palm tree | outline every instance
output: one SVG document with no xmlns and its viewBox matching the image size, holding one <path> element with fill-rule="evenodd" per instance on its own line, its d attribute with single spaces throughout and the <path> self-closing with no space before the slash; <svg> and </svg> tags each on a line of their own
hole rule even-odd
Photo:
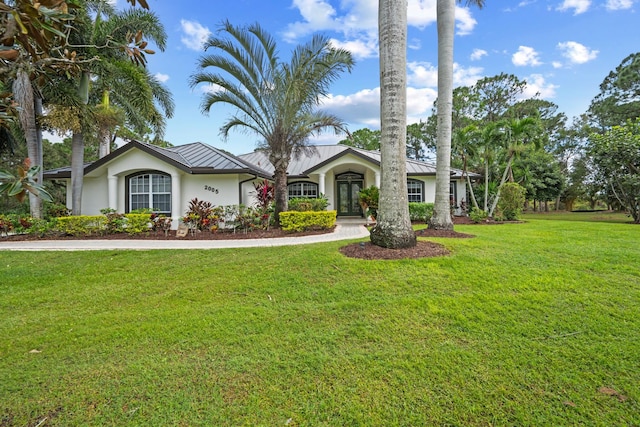
<svg viewBox="0 0 640 427">
<path fill-rule="evenodd" d="M 220 29 L 224 36 L 210 38 L 205 45 L 205 50 L 211 49 L 216 52 L 201 57 L 198 66 L 199 71 L 191 75 L 191 87 L 203 83 L 211 85 L 216 89 L 205 94 L 201 105 L 203 113 L 208 113 L 214 104 L 223 103 L 235 107 L 237 111 L 221 128 L 222 137 L 227 138 L 231 130 L 237 128 L 259 135 L 263 140 L 259 146 L 268 153 L 269 160 L 274 167 L 275 193 L 275 216 L 277 221 L 280 212 L 286 211 L 288 206 L 287 183 L 287 171 L 291 158 L 300 154 L 307 148 L 309 136 L 331 128 L 337 133 L 345 131 L 345 124 L 335 116 L 317 110 L 321 98 L 327 95 L 330 84 L 344 71 L 350 71 L 354 63 L 350 52 L 332 46 L 329 39 L 323 36 L 314 36 L 309 42 L 294 49 L 290 62 L 281 62 L 278 56 L 275 40 L 256 23 L 247 27 L 237 27 L 226 21 Z"/>
<path fill-rule="evenodd" d="M 379 0 L 379 9 L 380 76 L 381 136 L 381 184 L 376 227 L 371 230 L 371 242 L 376 245 L 388 248 L 403 248 L 416 246 L 416 237 L 411 225 L 409 214 L 406 178 L 406 57 L 407 35 L 407 0 Z"/>
<path fill-rule="evenodd" d="M 524 144 L 533 143 L 537 149 L 540 145 L 540 139 L 538 134 L 541 129 L 541 124 L 539 118 L 535 117 L 526 117 L 521 119 L 515 118 L 508 119 L 501 121 L 498 125 L 504 133 L 504 139 L 506 151 L 506 164 L 503 172 L 502 177 L 497 189 L 497 193 L 489 210 L 488 215 L 492 217 L 499 200 L 501 188 L 509 178 L 513 181 L 512 168 L 513 159 L 524 149 Z"/>
<path fill-rule="evenodd" d="M 438 55 L 438 86 L 437 119 L 436 180 L 436 190 L 434 212 L 427 227 L 434 229 L 453 230 L 453 224 L 450 212 L 450 174 L 452 122 L 453 87 L 453 52 L 455 28 L 455 8 L 456 0 L 437 0 Z M 484 0 L 467 0 L 466 5 L 474 4 L 480 7 L 484 7 Z"/>
<path fill-rule="evenodd" d="M 468 172 L 468 165 L 469 159 L 474 157 L 477 153 L 477 144 L 480 137 L 480 132 L 475 125 L 470 125 L 460 129 L 456 129 L 452 135 L 452 152 L 461 158 L 462 162 L 462 177 L 466 180 L 473 207 L 479 210 L 479 207 L 474 192 Z"/>
<path fill-rule="evenodd" d="M 62 113 L 63 117 L 73 114 L 77 117 L 72 121 L 72 156 L 71 165 L 72 211 L 74 215 L 80 215 L 83 183 L 85 134 L 95 133 L 103 135 L 103 145 L 109 132 L 104 128 L 114 123 L 106 117 L 114 114 L 104 93 L 112 94 L 113 98 L 122 109 L 126 117 L 134 126 L 141 128 L 143 123 L 152 125 L 160 137 L 164 128 L 164 118 L 154 104 L 154 99 L 159 101 L 169 117 L 173 110 L 173 103 L 167 91 L 144 69 L 144 53 L 151 53 L 142 37 L 154 42 L 160 50 L 165 50 L 166 34 L 162 25 L 156 15 L 145 10 L 133 9 L 118 13 L 107 0 L 89 0 L 80 8 L 73 11 L 76 15 L 74 21 L 77 31 L 71 32 L 70 41 L 84 58 L 100 58 L 96 61 L 85 63 L 78 78 L 61 82 L 55 81 L 55 94 L 53 103 L 72 109 Z M 88 108 L 96 104 L 101 104 L 103 108 Z M 136 45 L 132 49 L 128 47 L 132 43 Z M 102 154 L 108 150 L 103 146 Z"/>
</svg>

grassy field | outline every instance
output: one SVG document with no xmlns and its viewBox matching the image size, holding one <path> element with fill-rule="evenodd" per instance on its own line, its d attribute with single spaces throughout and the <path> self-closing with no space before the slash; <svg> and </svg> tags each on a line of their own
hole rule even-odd
<svg viewBox="0 0 640 427">
<path fill-rule="evenodd" d="M 434 425 L 469 426 L 625 426 L 640 425 L 640 226 L 585 216 L 528 215 L 526 223 L 485 226 L 457 226 L 455 230 L 476 235 L 474 239 L 436 239 L 453 253 L 446 258 L 393 261 L 368 261 L 345 258 L 337 250 L 344 242 L 295 247 L 198 251 L 0 252 L 0 426 L 146 425 L 277 426 L 411 426 Z"/>
</svg>

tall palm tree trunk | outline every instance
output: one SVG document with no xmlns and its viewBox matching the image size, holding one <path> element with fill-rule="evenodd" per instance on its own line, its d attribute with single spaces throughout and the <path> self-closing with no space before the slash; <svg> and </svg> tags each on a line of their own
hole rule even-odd
<svg viewBox="0 0 640 427">
<path fill-rule="evenodd" d="M 504 171 L 500 182 L 497 189 L 496 194 L 488 214 L 489 217 L 493 217 L 496 208 L 499 201 L 501 188 L 507 180 L 514 159 L 514 155 L 510 155 L 508 159 L 506 167 Z"/>
<path fill-rule="evenodd" d="M 81 215 L 82 196 L 83 184 L 84 162 L 84 140 L 82 132 L 78 131 L 74 131 L 72 135 L 72 150 L 71 173 L 72 206 L 72 215 Z"/>
<path fill-rule="evenodd" d="M 450 183 L 451 178 L 450 172 L 452 124 L 453 84 L 453 54 L 455 22 L 455 0 L 437 0 L 438 57 L 438 90 L 437 113 L 436 185 L 434 212 L 429 222 L 428 228 L 443 230 L 453 230 L 454 226 L 451 218 Z"/>
<path fill-rule="evenodd" d="M 415 246 L 417 242 L 411 223 L 409 215 L 406 176 L 406 49 L 407 27 L 407 0 L 379 0 L 379 28 L 381 96 L 381 184 L 378 210 L 377 225 L 371 230 L 371 242 L 376 245 L 388 248 L 403 248 Z"/>
<path fill-rule="evenodd" d="M 26 142 L 27 148 L 27 154 L 31 162 L 31 166 L 40 166 L 41 169 L 38 175 L 38 184 L 42 184 L 42 141 L 37 123 L 36 116 L 38 109 L 34 92 L 33 87 L 28 74 L 24 69 L 19 69 L 13 84 L 13 91 L 16 102 L 20 105 L 19 114 L 19 118 Z M 40 198 L 29 192 L 30 211 L 30 215 L 35 218 L 42 218 L 42 202 Z M 41 101 L 39 101 L 40 109 L 41 111 Z"/>
</svg>

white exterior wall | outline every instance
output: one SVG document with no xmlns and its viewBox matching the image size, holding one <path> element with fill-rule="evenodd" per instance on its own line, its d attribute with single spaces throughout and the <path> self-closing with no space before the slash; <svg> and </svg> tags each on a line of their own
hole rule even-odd
<svg viewBox="0 0 640 427">
<path fill-rule="evenodd" d="M 237 175 L 213 175 L 187 175 L 182 177 L 182 199 L 179 205 L 183 206 L 182 215 L 186 210 L 190 201 L 195 198 L 199 200 L 210 201 L 214 206 L 239 205 L 239 180 Z"/>
</svg>

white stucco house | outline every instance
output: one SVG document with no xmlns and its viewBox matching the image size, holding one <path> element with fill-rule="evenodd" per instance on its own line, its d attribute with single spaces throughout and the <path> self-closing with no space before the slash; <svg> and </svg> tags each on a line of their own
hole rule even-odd
<svg viewBox="0 0 640 427">
<path fill-rule="evenodd" d="M 237 156 L 232 155 L 206 144 L 199 142 L 167 148 L 132 141 L 93 163 L 85 165 L 81 213 L 88 215 L 98 215 L 103 208 L 112 208 L 123 214 L 139 208 L 148 208 L 176 219 L 184 214 L 191 199 L 211 201 L 215 205 L 254 204 L 254 183 L 273 178 L 273 167 L 264 153 L 259 151 Z M 335 209 L 339 216 L 362 216 L 357 199 L 358 190 L 373 185 L 380 186 L 380 153 L 341 145 L 315 146 L 311 153 L 292 159 L 288 172 L 289 197 L 317 197 L 323 193 L 329 201 L 329 209 Z M 433 202 L 435 197 L 435 166 L 429 163 L 407 159 L 408 197 L 410 202 Z M 451 169 L 451 198 L 458 206 L 465 197 L 466 187 L 461 170 Z M 45 179 L 67 181 L 67 207 L 71 206 L 70 167 L 45 172 Z"/>
</svg>

